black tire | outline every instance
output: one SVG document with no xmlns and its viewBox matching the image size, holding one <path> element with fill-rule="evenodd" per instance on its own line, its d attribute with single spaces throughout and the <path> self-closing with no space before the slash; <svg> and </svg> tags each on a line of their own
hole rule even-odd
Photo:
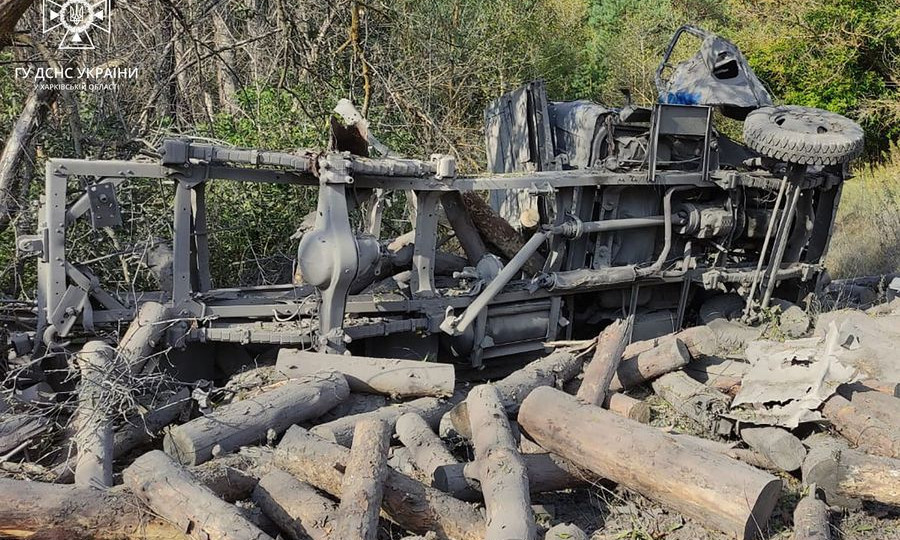
<svg viewBox="0 0 900 540">
<path fill-rule="evenodd" d="M 789 163 L 812 165 L 833 165 L 847 162 L 858 156 L 863 151 L 863 130 L 859 125 L 844 116 L 816 108 L 789 105 L 784 106 L 760 108 L 750 113 L 744 123 L 744 141 L 747 146 L 765 156 Z"/>
</svg>

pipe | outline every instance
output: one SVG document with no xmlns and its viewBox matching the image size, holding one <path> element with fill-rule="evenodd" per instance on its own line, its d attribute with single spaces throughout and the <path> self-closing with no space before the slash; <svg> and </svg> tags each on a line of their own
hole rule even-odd
<svg viewBox="0 0 900 540">
<path fill-rule="evenodd" d="M 758 285 L 764 259 L 767 253 L 772 233 L 779 211 L 781 205 L 781 201 L 785 193 L 788 180 L 786 175 L 782 180 L 779 189 L 773 208 L 773 211 L 770 217 L 765 237 L 751 285 L 744 311 L 744 316 L 748 317 L 750 313 Z"/>
<path fill-rule="evenodd" d="M 476 299 L 458 317 L 447 316 L 440 326 L 441 330 L 450 335 L 460 335 L 472 323 L 479 314 L 508 283 L 519 273 L 524 265 L 550 235 L 550 231 L 541 231 L 534 234 L 531 238 L 488 285 Z"/>
<path fill-rule="evenodd" d="M 665 241 L 663 249 L 655 262 L 648 268 L 638 270 L 638 277 L 642 277 L 651 275 L 661 270 L 666 260 L 671 249 L 673 233 L 672 224 L 672 209 L 671 200 L 674 193 L 680 191 L 695 189 L 695 186 L 675 186 L 668 189 L 663 199 L 664 214 L 663 219 Z"/>
<path fill-rule="evenodd" d="M 776 284 L 778 271 L 780 268 L 789 236 L 788 229 L 794 216 L 796 209 L 802 190 L 799 184 L 793 187 L 794 191 L 785 217 L 783 227 L 780 227 L 777 249 L 771 262 L 771 268 L 767 285 L 761 305 L 761 309 L 767 308 Z"/>
</svg>

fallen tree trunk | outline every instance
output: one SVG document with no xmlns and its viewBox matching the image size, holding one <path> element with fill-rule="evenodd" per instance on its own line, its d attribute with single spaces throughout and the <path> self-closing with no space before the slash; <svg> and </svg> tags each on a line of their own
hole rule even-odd
<svg viewBox="0 0 900 540">
<path fill-rule="evenodd" d="M 162 405 L 137 417 L 128 419 L 125 425 L 114 434 L 113 452 L 115 457 L 119 457 L 140 446 L 150 443 L 161 430 L 176 420 L 180 416 L 185 404 L 190 400 L 190 393 L 187 388 L 182 388 L 177 392 L 169 397 Z"/>
<path fill-rule="evenodd" d="M 696 381 L 682 372 L 673 372 L 662 376 L 652 382 L 653 391 L 667 402 L 677 411 L 698 423 L 705 431 L 722 435 L 730 434 L 733 429 L 733 422 L 721 416 L 729 411 L 730 401 L 729 397 Z"/>
<path fill-rule="evenodd" d="M 841 443 L 832 443 L 817 444 L 810 448 L 802 467 L 802 477 L 805 484 L 810 485 L 814 484 L 823 491 L 828 504 L 852 509 L 860 507 L 860 500 L 876 501 L 891 505 L 900 505 L 900 460 L 871 455 L 847 448 Z"/>
<path fill-rule="evenodd" d="M 433 428 L 439 424 L 441 416 L 449 410 L 462 396 L 455 396 L 448 399 L 425 397 L 411 401 L 381 408 L 371 412 L 344 417 L 327 423 L 316 426 L 311 430 L 313 434 L 330 441 L 349 447 L 352 442 L 353 432 L 356 423 L 367 418 L 379 418 L 386 421 L 392 429 L 398 418 L 404 414 L 411 413 L 418 414 Z"/>
<path fill-rule="evenodd" d="M 588 404 L 602 406 L 606 400 L 611 382 L 622 360 L 631 329 L 633 317 L 623 320 L 617 320 L 605 328 L 598 337 L 594 354 L 591 361 L 585 369 L 582 383 L 577 393 L 577 397 L 582 401 Z"/>
<path fill-rule="evenodd" d="M 524 247 L 525 243 L 520 234 L 502 217 L 493 210 L 483 198 L 473 191 L 462 192 L 462 198 L 469 215 L 476 228 L 485 242 L 495 247 L 504 258 L 510 260 Z M 545 261 L 544 257 L 537 252 L 526 263 L 523 269 L 529 276 L 542 271 Z"/>
<path fill-rule="evenodd" d="M 388 449 L 390 444 L 391 428 L 385 421 L 377 418 L 361 420 L 355 428 L 353 442 L 342 479 L 340 501 L 335 537 L 348 539 L 375 540 L 378 532 L 378 518 L 384 489 L 383 485 L 388 472 L 387 459 Z"/>
<path fill-rule="evenodd" d="M 526 454 L 521 455 L 527 471 L 530 493 L 537 494 L 572 489 L 595 483 L 600 480 L 596 475 L 580 469 L 560 457 L 545 452 Z M 481 499 L 481 471 L 483 467 L 477 460 L 472 462 L 451 464 L 438 467 L 433 474 L 434 487 L 461 500 L 476 501 Z"/>
<path fill-rule="evenodd" d="M 506 411 L 510 415 L 516 414 L 521 403 L 532 390 L 541 386 L 551 386 L 560 387 L 578 375 L 581 371 L 584 361 L 571 351 L 560 350 L 534 361 L 493 384 L 499 392 Z M 454 407 L 448 414 L 451 423 L 459 435 L 470 439 L 469 422 L 466 400 Z"/>
<path fill-rule="evenodd" d="M 110 397 L 105 385 L 106 379 L 112 376 L 115 351 L 102 341 L 91 341 L 85 344 L 77 356 L 81 374 L 76 415 L 77 430 L 75 435 L 77 455 L 74 477 L 75 484 L 79 486 L 103 488 L 113 486 L 113 439 Z"/>
<path fill-rule="evenodd" d="M 145 302 L 140 306 L 134 319 L 121 339 L 117 350 L 119 358 L 131 369 L 132 373 L 138 373 L 144 368 L 168 327 L 166 321 L 171 316 L 167 307 L 157 302 Z"/>
<path fill-rule="evenodd" d="M 410 413 L 400 416 L 396 423 L 396 432 L 399 439 L 409 451 L 411 460 L 426 478 L 432 478 L 435 470 L 440 466 L 458 463 L 457 459 L 451 454 L 442 441 L 419 415 Z"/>
<path fill-rule="evenodd" d="M 199 484 L 195 478 L 163 452 L 155 450 L 143 455 L 123 472 L 123 483 L 136 494 L 158 515 L 188 532 L 191 537 L 203 540 L 218 538 L 225 540 L 266 540 L 270 538 L 240 514 L 237 508 L 219 499 L 211 490 Z"/>
<path fill-rule="evenodd" d="M 444 396 L 452 395 L 455 385 L 455 371 L 452 364 L 447 364 L 409 360 L 387 359 L 353 356 L 336 355 L 293 349 L 283 349 L 279 352 L 276 368 L 285 375 L 292 378 L 311 375 L 319 371 L 337 371 L 346 377 L 352 392 L 377 393 L 401 397 Z"/>
<path fill-rule="evenodd" d="M 665 374 L 681 368 L 689 363 L 691 359 L 690 353 L 684 343 L 674 335 L 670 335 L 654 340 L 650 340 L 643 342 L 637 342 L 627 346 L 624 352 L 624 358 L 617 368 L 616 373 L 610 383 L 609 392 L 618 392 L 644 383 Z"/>
<path fill-rule="evenodd" d="M 104 490 L 83 487 L 0 478 L 0 492 L 7 494 L 0 498 L 0 537 L 17 538 L 52 530 L 60 538 L 90 538 L 100 540 L 124 540 L 138 537 L 149 540 L 186 540 L 187 536 L 177 528 L 149 513 L 143 511 L 135 496 L 120 486 Z"/>
<path fill-rule="evenodd" d="M 517 443 L 513 437 L 505 409 L 498 390 L 490 385 L 481 385 L 470 391 L 467 399 L 471 433 L 476 459 L 479 463 L 478 475 L 484 497 L 487 517 L 487 530 L 484 540 L 506 540 L 511 538 L 530 540 L 536 539 L 536 528 L 530 500 L 529 481 L 525 464 L 517 449 Z"/>
<path fill-rule="evenodd" d="M 651 417 L 651 407 L 645 402 L 634 398 L 625 394 L 617 393 L 613 393 L 606 397 L 605 407 L 611 411 L 619 415 L 639 422 L 643 424 L 649 424 Z"/>
<path fill-rule="evenodd" d="M 442 539 L 463 540 L 483 540 L 485 528 L 484 520 L 477 509 L 395 471 L 389 468 L 385 483 L 382 506 L 386 513 L 397 523 L 409 531 L 421 534 L 433 531 Z M 343 472 L 349 456 L 349 450 L 333 442 L 325 440 L 297 426 L 293 426 L 286 432 L 276 450 L 274 464 L 302 480 L 334 496 L 340 496 Z"/>
<path fill-rule="evenodd" d="M 452 227 L 470 265 L 475 266 L 488 251 L 467 210 L 459 192 L 452 191 L 442 195 L 441 200 L 446 216 Z"/>
<path fill-rule="evenodd" d="M 806 449 L 798 438 L 788 431 L 781 428 L 769 426 L 765 427 L 746 427 L 741 429 L 740 436 L 749 446 L 760 453 L 777 466 L 781 470 L 788 472 L 794 471 L 800 468 L 806 455 Z"/>
<path fill-rule="evenodd" d="M 271 519 L 290 540 L 325 540 L 332 538 L 337 512 L 336 504 L 321 495 L 311 486 L 298 480 L 284 471 L 274 469 L 261 478 L 252 495 L 252 499 L 260 508 L 265 515 Z"/>
<path fill-rule="evenodd" d="M 574 398 L 552 388 L 538 388 L 524 401 L 518 415 L 520 425 L 529 436 L 543 447 L 600 476 L 617 482 L 690 517 L 704 525 L 743 538 L 755 537 L 758 530 L 764 529 L 781 490 L 781 481 L 774 476 L 716 453 L 704 451 L 696 446 L 679 444 L 676 439 L 654 428 L 620 417 L 601 408 L 580 403 Z"/>
<path fill-rule="evenodd" d="M 829 420 L 838 432 L 856 447 L 868 453 L 893 458 L 900 458 L 900 423 L 890 424 L 883 421 L 879 413 L 864 406 L 859 401 L 855 404 L 839 395 L 834 395 L 824 403 L 821 410 L 824 417 Z"/>
<path fill-rule="evenodd" d="M 331 372 L 277 384 L 275 388 L 241 401 L 220 407 L 207 415 L 170 429 L 163 440 L 166 453 L 186 464 L 199 464 L 213 457 L 215 448 L 217 454 L 228 453 L 242 446 L 265 440 L 267 432 L 272 429 L 278 434 L 293 424 L 317 417 L 347 398 L 349 390 L 345 377 L 337 373 Z"/>
<path fill-rule="evenodd" d="M 793 513 L 794 523 L 794 535 L 793 540 L 831 540 L 832 536 L 827 505 L 823 501 L 818 499 L 816 493 L 816 486 L 812 485 L 808 494 L 799 501 Z"/>
</svg>

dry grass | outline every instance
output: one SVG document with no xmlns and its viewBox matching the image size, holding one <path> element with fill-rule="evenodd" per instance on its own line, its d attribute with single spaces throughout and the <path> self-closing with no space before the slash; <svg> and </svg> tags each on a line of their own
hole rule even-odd
<svg viewBox="0 0 900 540">
<path fill-rule="evenodd" d="M 866 166 L 857 171 L 857 176 L 845 183 L 830 249 L 826 263 L 833 278 L 843 278 L 890 273 L 900 271 L 900 147 L 895 146 L 884 164 L 872 166 Z"/>
</svg>

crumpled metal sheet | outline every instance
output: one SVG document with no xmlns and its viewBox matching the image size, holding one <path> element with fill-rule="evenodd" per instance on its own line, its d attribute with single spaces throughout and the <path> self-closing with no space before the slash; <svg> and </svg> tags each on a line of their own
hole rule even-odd
<svg viewBox="0 0 900 540">
<path fill-rule="evenodd" d="M 859 372 L 841 359 L 845 350 L 837 326 L 833 325 L 825 336 L 800 339 L 783 342 L 760 340 L 748 344 L 746 354 L 751 365 L 733 402 L 729 417 L 750 423 L 795 428 L 801 423 L 822 420 L 822 416 L 817 410 L 823 402 L 835 393 L 839 385 L 860 380 Z"/>
</svg>

